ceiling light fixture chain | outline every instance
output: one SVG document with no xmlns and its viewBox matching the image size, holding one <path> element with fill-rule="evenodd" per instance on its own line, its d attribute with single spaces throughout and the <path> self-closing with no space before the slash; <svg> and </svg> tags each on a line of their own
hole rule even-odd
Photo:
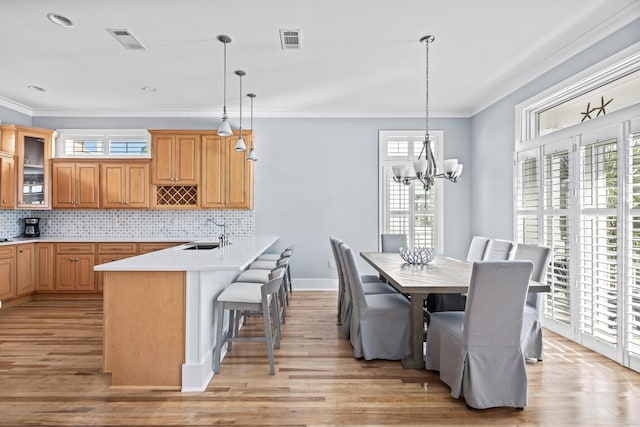
<svg viewBox="0 0 640 427">
<path fill-rule="evenodd" d="M 408 185 L 415 180 L 419 180 L 422 184 L 425 192 L 430 190 L 435 183 L 435 178 L 444 178 L 452 182 L 457 182 L 464 166 L 458 163 L 458 159 L 448 159 L 443 161 L 443 166 L 444 172 L 439 173 L 431 146 L 430 130 L 429 123 L 429 46 L 436 38 L 432 35 L 428 35 L 421 38 L 420 42 L 425 43 L 425 57 L 426 61 L 425 72 L 425 136 L 423 142 L 423 146 L 417 159 L 413 161 L 413 170 L 408 165 L 396 165 L 392 167 L 394 182 L 400 183 Z"/>
<path fill-rule="evenodd" d="M 247 160 L 254 162 L 258 160 L 257 156 L 255 153 L 254 148 L 253 133 L 254 135 L 253 128 L 253 120 L 254 98 L 257 96 L 253 93 L 248 93 L 247 95 L 250 99 L 250 109 L 251 113 L 250 120 L 250 131 L 251 129 L 250 138 L 250 149 L 249 154 Z"/>
<path fill-rule="evenodd" d="M 222 121 L 218 129 L 218 135 L 223 136 L 232 136 L 232 131 L 231 127 L 229 123 L 227 111 L 226 106 L 226 91 L 227 57 L 227 44 L 231 42 L 231 38 L 226 35 L 217 35 L 217 40 L 223 43 L 224 47 L 223 72 L 223 114 Z"/>
<path fill-rule="evenodd" d="M 239 115 L 240 119 L 239 130 L 239 135 L 238 140 L 235 146 L 235 151 L 242 152 L 246 151 L 247 149 L 246 145 L 243 138 L 242 131 L 242 97 L 243 99 L 242 90 L 242 77 L 246 75 L 246 72 L 242 70 L 235 70 L 235 74 L 239 76 L 240 97 L 239 108 Z"/>
</svg>

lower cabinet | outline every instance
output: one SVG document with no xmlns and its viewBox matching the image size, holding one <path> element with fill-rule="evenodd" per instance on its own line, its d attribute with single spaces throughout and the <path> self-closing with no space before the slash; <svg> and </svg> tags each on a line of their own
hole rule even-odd
<svg viewBox="0 0 640 427">
<path fill-rule="evenodd" d="M 99 243 L 98 246 L 97 265 L 128 258 L 137 255 L 137 243 Z M 104 276 L 104 272 L 96 272 L 96 289 L 99 293 L 103 291 Z"/>
<path fill-rule="evenodd" d="M 95 276 L 93 268 L 95 264 L 95 244 L 91 243 L 56 243 L 55 268 L 55 291 L 95 292 Z"/>
<path fill-rule="evenodd" d="M 35 291 L 35 244 L 32 243 L 17 245 L 16 258 L 16 296 L 21 296 L 31 294 Z"/>
<path fill-rule="evenodd" d="M 53 243 L 35 243 L 35 288 L 36 292 L 52 292 L 55 290 L 54 281 L 55 277 L 54 272 L 55 255 Z"/>
<path fill-rule="evenodd" d="M 15 296 L 16 288 L 16 269 L 15 246 L 11 245 L 12 246 L 4 246 L 0 247 L 0 301 L 2 301 L 13 298 Z"/>
</svg>

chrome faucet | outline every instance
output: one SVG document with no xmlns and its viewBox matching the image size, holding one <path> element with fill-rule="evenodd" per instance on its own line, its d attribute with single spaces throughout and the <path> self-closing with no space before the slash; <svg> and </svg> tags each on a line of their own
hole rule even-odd
<svg viewBox="0 0 640 427">
<path fill-rule="evenodd" d="M 223 231 L 219 236 L 220 247 L 221 246 L 227 246 L 229 243 L 226 233 L 226 223 L 218 224 L 215 220 L 211 218 L 207 218 L 205 222 L 205 226 L 207 224 L 206 223 L 210 222 L 217 226 L 222 227 Z"/>
</svg>

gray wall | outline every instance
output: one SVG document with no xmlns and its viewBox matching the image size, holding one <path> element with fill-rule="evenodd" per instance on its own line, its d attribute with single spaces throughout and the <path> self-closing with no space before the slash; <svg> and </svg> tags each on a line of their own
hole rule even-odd
<svg viewBox="0 0 640 427">
<path fill-rule="evenodd" d="M 471 122 L 471 131 L 472 139 L 471 154 L 473 165 L 470 178 L 472 183 L 471 200 L 472 213 L 470 217 L 472 234 L 507 239 L 513 238 L 513 173 L 512 164 L 515 140 L 515 109 L 516 105 L 582 71 L 633 44 L 640 41 L 640 18 L 580 53 L 472 117 Z"/>
<path fill-rule="evenodd" d="M 257 235 L 277 234 L 281 236 L 281 245 L 295 244 L 297 248 L 292 264 L 292 274 L 299 278 L 326 278 L 335 276 L 334 270 L 327 268 L 331 253 L 328 241 L 330 235 L 339 236 L 359 251 L 376 251 L 378 242 L 378 131 L 387 129 L 422 129 L 423 119 L 265 119 L 254 119 L 256 134 L 256 148 L 259 159 L 255 167 L 255 227 Z M 218 120 L 201 118 L 36 118 L 32 119 L 34 126 L 46 128 L 155 128 L 178 129 L 216 129 Z M 464 177 L 458 184 L 445 183 L 445 253 L 457 257 L 464 257 L 470 240 L 470 202 L 471 180 Z M 431 119 L 431 128 L 445 130 L 445 157 L 458 157 L 465 165 L 465 175 L 471 172 L 469 119 Z"/>
<path fill-rule="evenodd" d="M 15 111 L 0 105 L 0 120 L 1 124 L 9 124 L 27 126 L 32 126 L 32 118 L 29 116 Z"/>
</svg>

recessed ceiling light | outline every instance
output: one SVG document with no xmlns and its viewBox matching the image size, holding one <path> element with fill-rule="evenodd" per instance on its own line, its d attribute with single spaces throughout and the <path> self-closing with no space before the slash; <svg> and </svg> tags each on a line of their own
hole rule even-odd
<svg viewBox="0 0 640 427">
<path fill-rule="evenodd" d="M 68 18 L 62 15 L 57 14 L 53 13 L 49 13 L 45 16 L 53 23 L 66 28 L 70 28 L 74 26 L 74 23 Z"/>
<path fill-rule="evenodd" d="M 43 88 L 38 86 L 32 85 L 27 85 L 28 89 L 39 92 L 44 92 L 47 90 Z"/>
<path fill-rule="evenodd" d="M 155 92 L 156 90 L 156 88 L 149 86 L 142 86 L 141 89 L 146 92 Z"/>
</svg>

